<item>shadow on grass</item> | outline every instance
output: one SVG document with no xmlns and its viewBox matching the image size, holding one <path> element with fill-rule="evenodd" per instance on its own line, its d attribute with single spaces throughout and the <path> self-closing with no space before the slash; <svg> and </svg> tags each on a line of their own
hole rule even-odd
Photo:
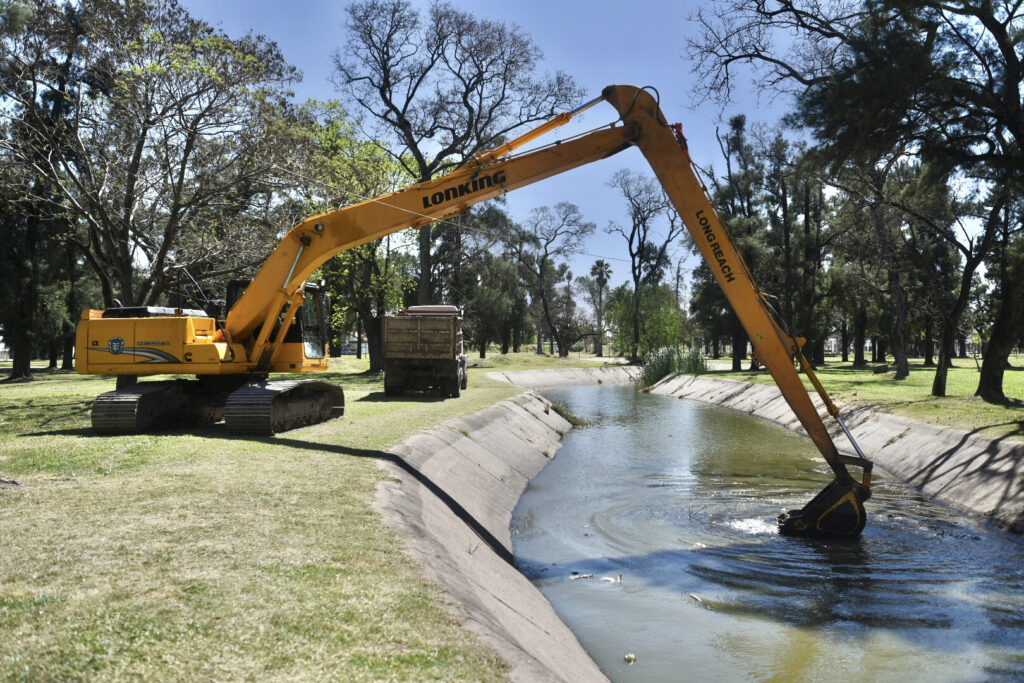
<svg viewBox="0 0 1024 683">
<path fill-rule="evenodd" d="M 413 392 L 405 392 L 400 396 L 388 396 L 382 391 L 376 391 L 359 398 L 354 402 L 393 402 L 400 401 L 404 402 L 431 403 L 443 401 L 445 397 L 439 396 L 436 391 Z"/>
<path fill-rule="evenodd" d="M 205 436 L 235 440 L 243 439 L 255 443 L 332 453 L 344 456 L 373 459 L 390 463 L 401 469 L 423 486 L 449 509 L 458 518 L 464 523 L 494 552 L 507 563 L 513 564 L 513 554 L 482 524 L 451 495 L 443 488 L 399 455 L 385 451 L 356 448 L 338 444 L 329 444 L 307 441 L 287 436 L 259 437 L 231 434 L 225 431 L 211 429 Z"/>
</svg>

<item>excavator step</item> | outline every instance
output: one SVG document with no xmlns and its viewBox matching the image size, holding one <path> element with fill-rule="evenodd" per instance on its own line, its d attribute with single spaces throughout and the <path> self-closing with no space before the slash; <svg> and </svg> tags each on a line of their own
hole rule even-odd
<svg viewBox="0 0 1024 683">
<path fill-rule="evenodd" d="M 224 411 L 224 419 L 228 429 L 236 433 L 260 435 L 269 435 L 321 422 L 344 414 L 344 395 L 341 387 L 327 382 L 312 380 L 266 382 L 244 386 L 229 395 Z"/>
</svg>

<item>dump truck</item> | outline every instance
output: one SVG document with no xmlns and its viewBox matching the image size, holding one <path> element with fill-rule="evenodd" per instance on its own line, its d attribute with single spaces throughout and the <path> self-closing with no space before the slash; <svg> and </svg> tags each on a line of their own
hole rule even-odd
<svg viewBox="0 0 1024 683">
<path fill-rule="evenodd" d="M 383 348 L 384 386 L 386 395 L 399 395 L 407 389 L 424 390 L 435 388 L 443 397 L 459 397 L 467 385 L 466 356 L 464 352 L 462 328 L 462 311 L 456 306 L 444 305 L 411 306 L 392 316 L 386 316 L 383 321 Z"/>
</svg>

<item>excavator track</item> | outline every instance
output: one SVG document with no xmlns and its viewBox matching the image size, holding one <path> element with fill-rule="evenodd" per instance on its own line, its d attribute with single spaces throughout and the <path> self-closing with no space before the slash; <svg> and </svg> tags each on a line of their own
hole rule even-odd
<svg viewBox="0 0 1024 683">
<path fill-rule="evenodd" d="M 91 411 L 92 429 L 98 433 L 117 434 L 137 433 L 144 431 L 159 421 L 178 412 L 187 403 L 188 393 L 180 381 L 158 381 L 141 383 L 125 388 L 101 394 L 94 400 Z"/>
<path fill-rule="evenodd" d="M 266 382 L 243 386 L 229 395 L 224 411 L 224 419 L 228 430 L 237 433 L 260 435 L 269 435 L 321 422 L 344 414 L 344 395 L 341 387 L 327 382 L 312 380 Z"/>
</svg>

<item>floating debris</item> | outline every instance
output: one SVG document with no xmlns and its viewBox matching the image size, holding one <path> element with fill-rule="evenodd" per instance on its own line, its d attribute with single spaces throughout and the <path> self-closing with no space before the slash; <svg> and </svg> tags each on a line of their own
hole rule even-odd
<svg viewBox="0 0 1024 683">
<path fill-rule="evenodd" d="M 615 583 L 622 583 L 622 575 L 620 572 L 616 578 L 610 577 L 602 577 L 602 582 Z"/>
<path fill-rule="evenodd" d="M 624 655 L 624 661 L 628 664 L 633 664 L 636 660 L 636 655 L 633 653 L 628 653 Z"/>
<path fill-rule="evenodd" d="M 697 595 L 693 593 L 688 593 L 689 597 L 690 597 L 699 603 L 704 603 L 704 600 Z"/>
<path fill-rule="evenodd" d="M 594 578 L 594 573 L 589 573 L 581 574 L 577 572 L 572 572 L 572 575 L 570 576 L 570 580 L 585 579 L 590 579 Z"/>
</svg>

